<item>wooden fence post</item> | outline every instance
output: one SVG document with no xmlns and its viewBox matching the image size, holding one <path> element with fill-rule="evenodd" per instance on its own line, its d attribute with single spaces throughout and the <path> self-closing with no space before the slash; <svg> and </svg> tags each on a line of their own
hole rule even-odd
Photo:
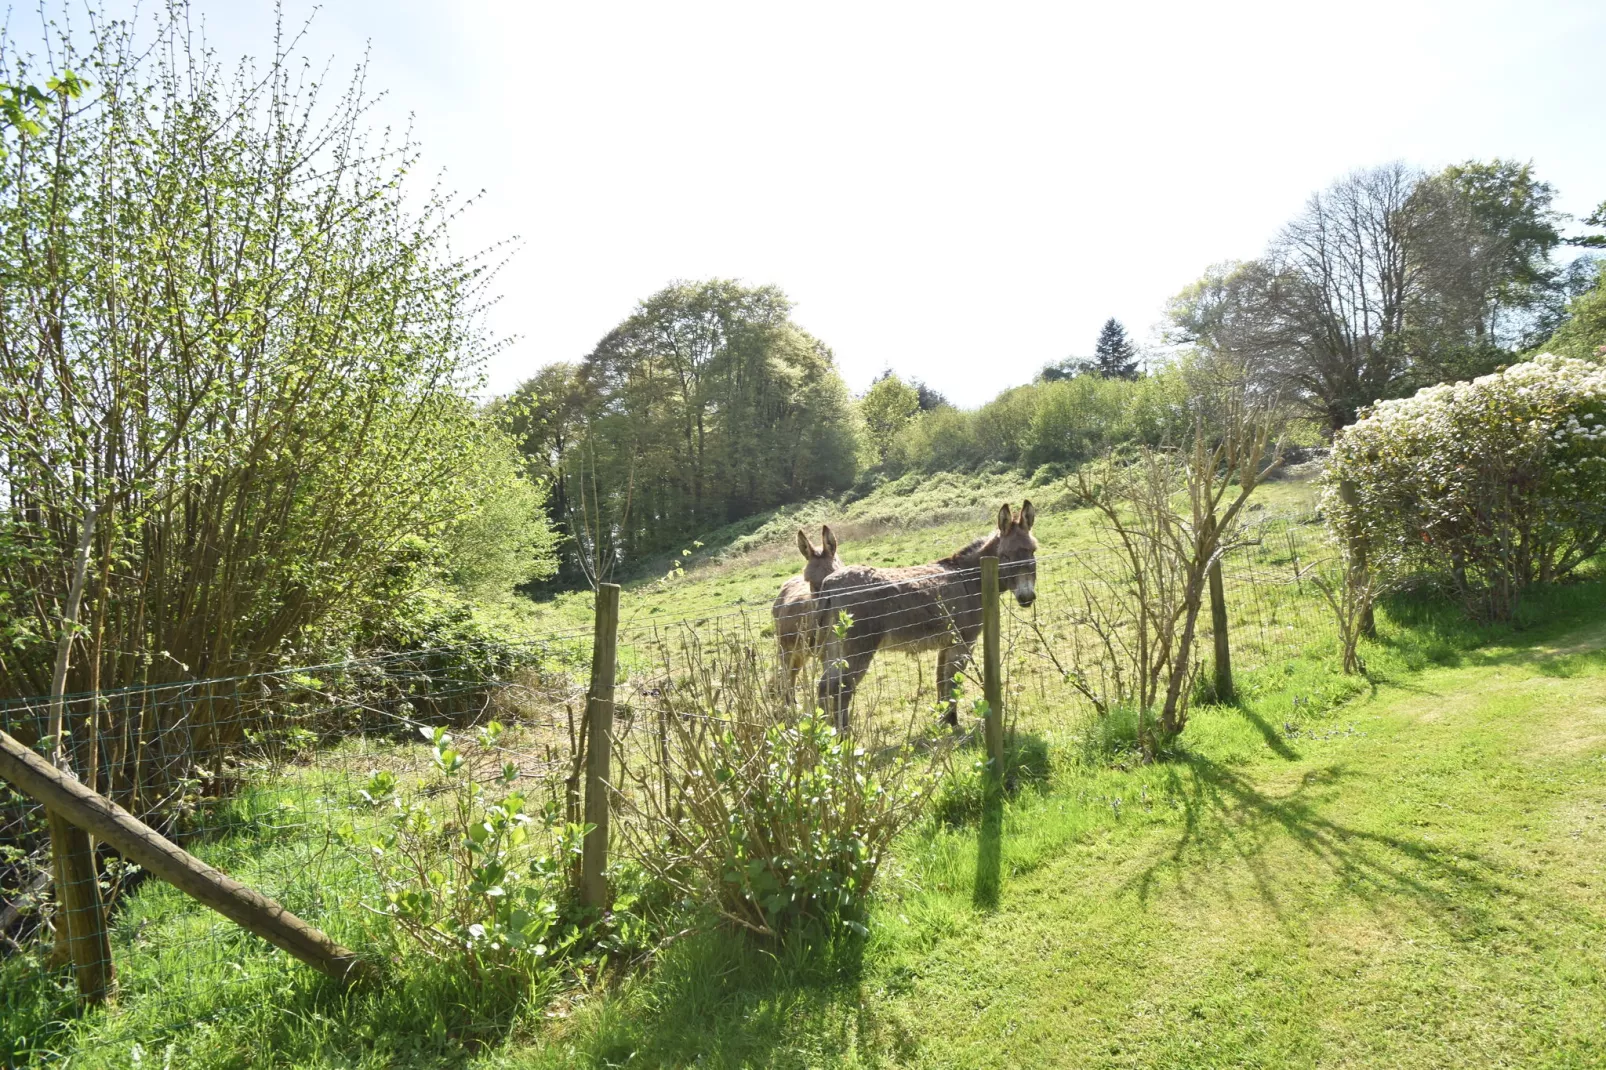
<svg viewBox="0 0 1606 1070">
<path fill-rule="evenodd" d="M 354 979 L 368 971 L 353 953 L 283 908 L 280 904 L 203 863 L 118 806 L 52 765 L 9 735 L 0 730 L 0 776 L 45 806 L 52 815 L 62 817 L 80 830 L 107 843 L 158 878 L 322 972 L 343 981 Z"/>
<path fill-rule="evenodd" d="M 981 559 L 982 620 L 984 669 L 984 693 L 989 710 L 984 725 L 984 736 L 994 778 L 1001 785 L 1004 773 L 1003 717 L 1004 713 L 1001 667 L 1000 616 L 998 570 L 998 557 L 988 556 Z"/>
<path fill-rule="evenodd" d="M 88 834 L 55 809 L 47 807 L 48 824 L 53 857 L 59 939 L 65 939 L 80 994 L 90 1004 L 103 1002 L 111 993 L 115 980 L 115 970 L 93 848 Z"/>
<path fill-rule="evenodd" d="M 600 584 L 596 598 L 592 670 L 586 708 L 587 736 L 586 786 L 584 803 L 585 823 L 593 827 L 583 839 L 580 893 L 582 905 L 602 910 L 609 904 L 609 892 L 605 876 L 608 854 L 611 801 L 611 737 L 614 708 L 613 694 L 616 669 L 616 638 L 619 610 L 620 587 L 616 584 Z"/>
<path fill-rule="evenodd" d="M 1213 647 L 1213 689 L 1216 702 L 1231 703 L 1235 697 L 1231 660 L 1229 624 L 1224 587 L 1222 560 L 1218 555 L 1207 571 L 1212 625 Z M 1213 549 L 1219 550 L 1215 517 L 1211 515 L 1206 521 Z"/>
</svg>

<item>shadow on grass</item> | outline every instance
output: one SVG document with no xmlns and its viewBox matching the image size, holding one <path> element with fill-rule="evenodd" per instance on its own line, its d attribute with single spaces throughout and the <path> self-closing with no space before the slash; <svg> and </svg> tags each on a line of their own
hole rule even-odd
<svg viewBox="0 0 1606 1070">
<path fill-rule="evenodd" d="M 1283 924 L 1293 923 L 1306 909 L 1302 877 L 1315 870 L 1327 870 L 1347 893 L 1382 917 L 1391 898 L 1413 900 L 1456 938 L 1470 938 L 1495 926 L 1538 929 L 1546 925 L 1546 910 L 1580 918 L 1584 915 L 1563 903 L 1538 904 L 1515 881 L 1507 879 L 1495 864 L 1478 853 L 1412 838 L 1369 831 L 1339 822 L 1323 812 L 1338 786 L 1362 775 L 1340 764 L 1308 770 L 1291 793 L 1275 798 L 1232 769 L 1192 753 L 1169 770 L 1169 787 L 1184 809 L 1183 832 L 1166 857 L 1157 858 L 1129 882 L 1145 903 L 1165 870 L 1179 870 L 1194 859 L 1218 855 L 1235 855 L 1250 875 L 1262 900 Z M 1265 857 L 1282 837 L 1306 853 L 1310 866 L 1290 868 Z M 1527 909 L 1513 912 L 1511 904 L 1520 898 L 1528 903 Z"/>
<path fill-rule="evenodd" d="M 1285 761 L 1299 760 L 1302 756 L 1289 745 L 1282 733 L 1262 716 L 1242 701 L 1238 701 L 1226 707 L 1237 712 L 1259 732 L 1268 748 Z"/>
<path fill-rule="evenodd" d="M 1001 864 L 1004 794 L 996 785 L 990 785 L 984 793 L 981 824 L 979 829 L 973 903 L 978 908 L 990 912 L 998 909 L 1001 880 Z"/>
<path fill-rule="evenodd" d="M 803 1066 L 840 1061 L 853 1049 L 863 1028 L 858 990 L 862 973 L 863 941 L 855 936 L 827 937 L 777 946 L 717 927 L 670 947 L 649 974 L 611 1004 L 577 1020 L 576 1028 L 531 1052 L 510 1051 L 505 1061 L 493 1065 L 530 1066 Z"/>
</svg>

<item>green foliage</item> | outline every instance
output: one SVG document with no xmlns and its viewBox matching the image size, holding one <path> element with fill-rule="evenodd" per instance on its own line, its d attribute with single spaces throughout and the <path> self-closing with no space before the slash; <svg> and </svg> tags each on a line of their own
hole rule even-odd
<svg viewBox="0 0 1606 1070">
<path fill-rule="evenodd" d="M 1584 359 L 1597 358 L 1606 344 L 1606 260 L 1598 264 L 1598 275 L 1593 287 L 1573 300 L 1567 307 L 1567 317 L 1545 345 L 1545 350 L 1558 355 Z"/>
<path fill-rule="evenodd" d="M 778 288 L 718 280 L 673 284 L 644 300 L 578 365 L 550 365 L 524 384 L 504 408 L 504 417 L 539 479 L 553 487 L 549 513 L 565 534 L 566 578 L 638 567 L 646 557 L 683 545 L 702 531 L 764 509 L 848 487 L 857 472 L 858 436 L 853 407 L 828 348 L 789 320 L 791 303 Z"/>
<path fill-rule="evenodd" d="M 877 462 L 887 462 L 899 433 L 921 414 L 920 396 L 917 389 L 889 371 L 878 378 L 857 404 L 858 411 L 863 422 L 868 440 Z"/>
<path fill-rule="evenodd" d="M 1335 441 L 1324 505 L 1337 531 L 1365 534 L 1375 566 L 1402 577 L 1420 569 L 1448 578 L 1476 616 L 1509 620 L 1529 586 L 1561 579 L 1599 550 L 1606 538 L 1606 368 L 1597 362 L 1546 355 L 1474 381 L 1428 388 L 1409 399 L 1381 403 Z M 1346 481 L 1354 487 L 1353 501 L 1342 492 Z"/>
<path fill-rule="evenodd" d="M 520 772 L 511 762 L 494 772 L 503 725 L 493 720 L 478 731 L 470 754 L 442 727 L 422 729 L 434 766 L 447 785 L 446 804 L 418 798 L 403 802 L 396 775 L 377 769 L 360 793 L 366 802 L 389 812 L 377 829 L 360 833 L 349 822 L 342 830 L 342 839 L 370 863 L 381 892 L 376 908 L 422 953 L 477 973 L 503 971 L 527 976 L 554 967 L 588 935 L 566 881 L 587 827 L 561 824 L 552 807 L 539 816 L 528 813 L 526 795 L 512 788 Z"/>
<path fill-rule="evenodd" d="M 1048 464 L 1077 464 L 1115 446 L 1130 443 L 1156 444 L 1174 440 L 1187 431 L 1186 385 L 1175 367 L 1134 380 L 1087 375 L 1046 380 L 1006 390 L 977 410 L 962 410 L 943 406 L 905 422 L 883 457 L 890 472 L 974 471 L 991 464 L 1017 465 L 1033 468 Z"/>
<path fill-rule="evenodd" d="M 1606 247 L 1606 235 L 1582 235 L 1564 239 L 1566 244 L 1585 247 L 1596 248 Z M 1606 202 L 1602 202 L 1583 220 L 1584 224 L 1593 228 L 1606 228 Z"/>
<path fill-rule="evenodd" d="M 456 590 L 471 598 L 488 601 L 509 596 L 518 587 L 550 577 L 557 569 L 558 536 L 546 512 L 550 487 L 533 481 L 524 474 L 525 465 L 510 439 L 484 421 L 473 427 L 482 437 L 468 452 L 471 465 L 468 475 L 469 510 L 449 528 L 441 539 L 445 578 Z"/>
<path fill-rule="evenodd" d="M 97 520 L 82 622 L 101 658 L 77 657 L 68 691 L 246 672 L 287 654 L 343 646 L 363 623 L 383 618 L 413 593 L 405 581 L 425 546 L 453 536 L 496 495 L 485 456 L 492 440 L 471 400 L 480 361 L 493 347 L 482 331 L 486 264 L 447 249 L 448 200 L 413 197 L 404 179 L 416 149 L 376 142 L 364 132 L 361 84 L 335 101 L 300 81 L 298 57 L 275 54 L 260 77 L 235 80 L 189 46 L 187 26 L 175 8 L 146 42 L 118 22 L 92 22 L 84 53 L 64 39 L 56 61 L 94 74 L 95 93 L 70 74 L 50 84 L 59 108 L 23 95 L 27 121 L 0 124 L 8 161 L 0 176 L 0 473 L 10 496 L 0 522 L 0 589 L 33 594 L 0 607 L 8 647 L 0 666 L 0 692 L 15 696 L 46 692 L 73 553 L 90 515 Z M 31 60 L 18 58 L 18 84 L 28 84 Z M 515 556 L 538 559 L 537 536 Z"/>
<path fill-rule="evenodd" d="M 818 925 L 847 927 L 861 932 L 872 886 L 896 835 L 916 817 L 929 792 L 932 777 L 909 751 L 873 758 L 851 735 L 839 732 L 825 713 L 817 709 L 794 720 L 762 725 L 737 718 L 688 751 L 691 763 L 682 784 L 684 817 L 665 844 L 670 856 L 657 866 L 666 872 L 681 868 L 698 874 L 696 892 L 709 898 L 721 915 L 754 932 L 777 936 Z M 679 845 L 696 845 L 683 856 Z"/>
</svg>

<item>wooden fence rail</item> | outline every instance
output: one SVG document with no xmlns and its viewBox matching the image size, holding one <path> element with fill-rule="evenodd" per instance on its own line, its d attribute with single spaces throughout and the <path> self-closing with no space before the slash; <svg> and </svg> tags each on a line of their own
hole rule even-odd
<svg viewBox="0 0 1606 1070">
<path fill-rule="evenodd" d="M 223 874 L 182 849 L 120 807 L 59 770 L 5 732 L 0 732 L 0 776 L 78 829 L 105 842 L 155 876 L 325 974 L 343 981 L 360 979 L 370 970 L 356 955 L 273 900 Z"/>
</svg>

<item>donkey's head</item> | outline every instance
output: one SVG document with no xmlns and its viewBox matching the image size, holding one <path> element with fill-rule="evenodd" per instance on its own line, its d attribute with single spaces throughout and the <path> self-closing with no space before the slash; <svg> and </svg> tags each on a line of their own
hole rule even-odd
<svg viewBox="0 0 1606 1070">
<path fill-rule="evenodd" d="M 1009 504 L 1001 505 L 998 517 L 997 550 L 1000 586 L 1014 593 L 1021 607 L 1030 607 L 1035 600 L 1036 561 L 1037 541 L 1031 532 L 1035 517 L 1035 509 L 1030 501 L 1026 499 L 1018 513 L 1013 513 Z"/>
<path fill-rule="evenodd" d="M 812 593 L 817 592 L 824 579 L 843 566 L 836 555 L 837 541 L 829 526 L 822 526 L 822 544 L 818 549 L 813 546 L 806 532 L 799 528 L 798 533 L 798 547 L 807 562 L 803 571 L 803 576 Z"/>
</svg>

